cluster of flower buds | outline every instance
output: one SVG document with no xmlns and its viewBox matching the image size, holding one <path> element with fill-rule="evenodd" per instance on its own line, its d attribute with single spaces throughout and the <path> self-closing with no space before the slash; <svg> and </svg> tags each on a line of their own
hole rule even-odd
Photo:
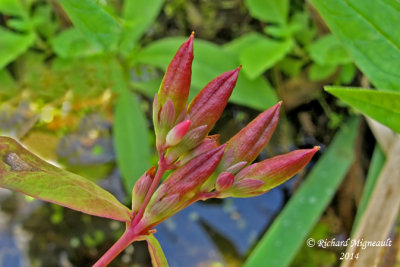
<svg viewBox="0 0 400 267">
<path fill-rule="evenodd" d="M 208 135 L 225 108 L 237 80 L 241 67 L 221 74 L 204 87 L 198 95 L 187 106 L 191 76 L 191 68 L 193 57 L 193 33 L 188 40 L 181 46 L 170 64 L 165 75 L 160 88 L 154 99 L 153 114 L 157 148 L 159 155 L 159 165 L 157 170 L 153 167 L 140 178 L 133 190 L 133 211 L 135 215 L 144 204 L 138 223 L 140 231 L 148 230 L 160 222 L 187 206 L 197 201 L 211 198 L 238 197 L 247 197 L 259 195 L 284 182 L 296 174 L 308 163 L 319 147 L 297 150 L 287 154 L 274 157 L 258 163 L 252 163 L 271 138 L 278 122 L 281 102 L 262 113 L 243 129 L 224 144 L 220 145 L 216 135 L 212 136 Z M 159 184 L 163 175 L 166 171 L 170 171 L 168 176 Z"/>
</svg>

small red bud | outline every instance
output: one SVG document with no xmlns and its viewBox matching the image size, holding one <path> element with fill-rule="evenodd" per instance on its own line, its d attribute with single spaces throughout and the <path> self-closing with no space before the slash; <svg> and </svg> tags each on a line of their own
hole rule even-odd
<svg viewBox="0 0 400 267">
<path fill-rule="evenodd" d="M 181 142 L 181 141 L 188 131 L 191 124 L 191 122 L 190 120 L 186 120 L 179 123 L 173 128 L 170 130 L 166 137 L 166 146 L 170 147 L 173 146 L 174 146 Z"/>
<path fill-rule="evenodd" d="M 218 177 L 216 183 L 216 190 L 220 192 L 229 189 L 233 184 L 235 179 L 233 174 L 229 172 L 222 172 Z"/>
<path fill-rule="evenodd" d="M 134 187 L 132 191 L 132 208 L 133 212 L 137 212 L 139 209 L 150 187 L 153 180 L 153 178 L 155 174 L 155 167 L 153 166 L 144 174 L 139 178 Z"/>
<path fill-rule="evenodd" d="M 232 196 L 237 197 L 248 197 L 249 195 L 253 195 L 254 193 L 259 191 L 264 186 L 265 182 L 255 179 L 249 178 L 237 182 L 232 186 L 232 190 L 233 192 Z"/>
</svg>

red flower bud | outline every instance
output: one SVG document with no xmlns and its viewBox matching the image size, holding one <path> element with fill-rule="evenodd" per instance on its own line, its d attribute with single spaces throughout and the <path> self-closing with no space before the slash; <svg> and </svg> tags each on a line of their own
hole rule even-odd
<svg viewBox="0 0 400 267">
<path fill-rule="evenodd" d="M 216 182 L 216 186 L 215 186 L 217 191 L 223 191 L 229 189 L 233 184 L 235 179 L 233 174 L 229 172 L 222 172 L 218 177 Z"/>
<path fill-rule="evenodd" d="M 250 123 L 238 133 L 230 139 L 227 143 L 226 151 L 223 159 L 221 163 L 223 170 L 239 162 L 244 161 L 250 163 L 254 160 L 269 141 L 277 125 L 279 117 L 279 110 L 282 102 L 280 102 L 259 115 Z"/>
<path fill-rule="evenodd" d="M 193 186 L 188 188 L 186 192 L 179 192 L 183 194 L 189 193 L 196 190 L 196 188 L 200 187 L 214 171 L 220 161 L 224 151 L 225 145 L 223 145 L 218 147 L 204 153 L 194 158 L 181 167 L 175 170 L 167 179 L 163 184 L 167 187 L 167 194 L 171 194 L 178 193 L 178 185 L 182 183 L 187 183 Z"/>
<path fill-rule="evenodd" d="M 258 194 L 263 193 L 264 192 L 259 190 L 265 185 L 265 182 L 257 179 L 247 178 L 240 181 L 234 182 L 236 183 L 232 186 L 230 191 L 232 191 L 232 196 L 237 197 L 245 197 L 254 196 Z"/>
<path fill-rule="evenodd" d="M 184 120 L 176 125 L 176 126 L 169 131 L 166 137 L 166 146 L 170 147 L 173 146 L 177 145 L 181 141 L 188 131 L 189 128 L 191 124 L 191 121 L 189 120 Z"/>
<path fill-rule="evenodd" d="M 292 177 L 302 169 L 310 161 L 313 156 L 319 149 L 319 147 L 315 147 L 312 149 L 304 149 L 296 150 L 286 154 L 277 156 L 263 161 L 258 163 L 253 164 L 248 167 L 244 169 L 236 175 L 236 180 L 240 181 L 244 180 L 253 179 L 261 180 L 265 183 L 262 187 L 261 191 L 265 192 L 266 191 L 277 186 Z"/>
<path fill-rule="evenodd" d="M 199 155 L 215 148 L 219 145 L 218 144 L 219 135 L 214 135 L 206 137 L 197 147 L 196 147 L 187 153 L 182 156 L 179 160 L 178 165 L 181 166 L 188 162 L 190 160 Z"/>
<path fill-rule="evenodd" d="M 207 125 L 207 129 L 205 135 L 207 135 L 221 115 L 226 106 L 229 98 L 236 83 L 241 66 L 234 70 L 226 72 L 220 75 L 203 88 L 200 92 L 192 101 L 189 105 L 188 109 L 188 113 L 190 118 L 193 122 L 192 128 L 195 128 L 201 125 Z"/>
<path fill-rule="evenodd" d="M 132 208 L 133 212 L 137 212 L 139 209 L 148 191 L 153 180 L 153 178 L 155 174 L 155 167 L 153 166 L 140 177 L 136 183 L 132 191 Z"/>
<path fill-rule="evenodd" d="M 175 111 L 175 116 L 178 116 L 181 112 L 185 108 L 189 92 L 190 85 L 191 79 L 191 69 L 193 58 L 193 42 L 194 34 L 192 34 L 186 42 L 182 44 L 182 45 L 177 52 L 168 67 L 164 77 L 160 88 L 158 94 L 158 107 L 156 111 L 158 113 L 160 109 L 168 99 L 171 99 L 174 105 Z"/>
</svg>

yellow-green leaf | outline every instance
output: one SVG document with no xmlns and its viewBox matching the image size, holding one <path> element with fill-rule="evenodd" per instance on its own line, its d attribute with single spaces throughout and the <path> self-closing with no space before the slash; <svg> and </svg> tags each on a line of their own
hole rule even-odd
<svg viewBox="0 0 400 267">
<path fill-rule="evenodd" d="M 0 137 L 0 187 L 23 193 L 30 196 L 92 215 L 126 222 L 130 221 L 130 210 L 118 201 L 114 196 L 91 181 L 77 175 L 58 168 L 41 159 L 26 149 L 13 139 L 6 137 Z"/>
</svg>

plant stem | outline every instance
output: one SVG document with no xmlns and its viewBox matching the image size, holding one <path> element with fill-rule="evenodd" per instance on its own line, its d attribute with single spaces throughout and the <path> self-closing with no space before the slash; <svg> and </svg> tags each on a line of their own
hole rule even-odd
<svg viewBox="0 0 400 267">
<path fill-rule="evenodd" d="M 106 266 L 116 257 L 137 238 L 137 236 L 134 231 L 134 230 L 130 225 L 116 243 L 92 266 L 95 267 L 102 267 Z"/>
<path fill-rule="evenodd" d="M 160 157 L 159 164 L 157 171 L 150 187 L 140 208 L 138 212 L 134 218 L 132 222 L 132 226 L 135 227 L 142 217 L 147 206 L 163 175 L 168 168 L 168 166 L 163 155 L 161 153 Z"/>
</svg>

